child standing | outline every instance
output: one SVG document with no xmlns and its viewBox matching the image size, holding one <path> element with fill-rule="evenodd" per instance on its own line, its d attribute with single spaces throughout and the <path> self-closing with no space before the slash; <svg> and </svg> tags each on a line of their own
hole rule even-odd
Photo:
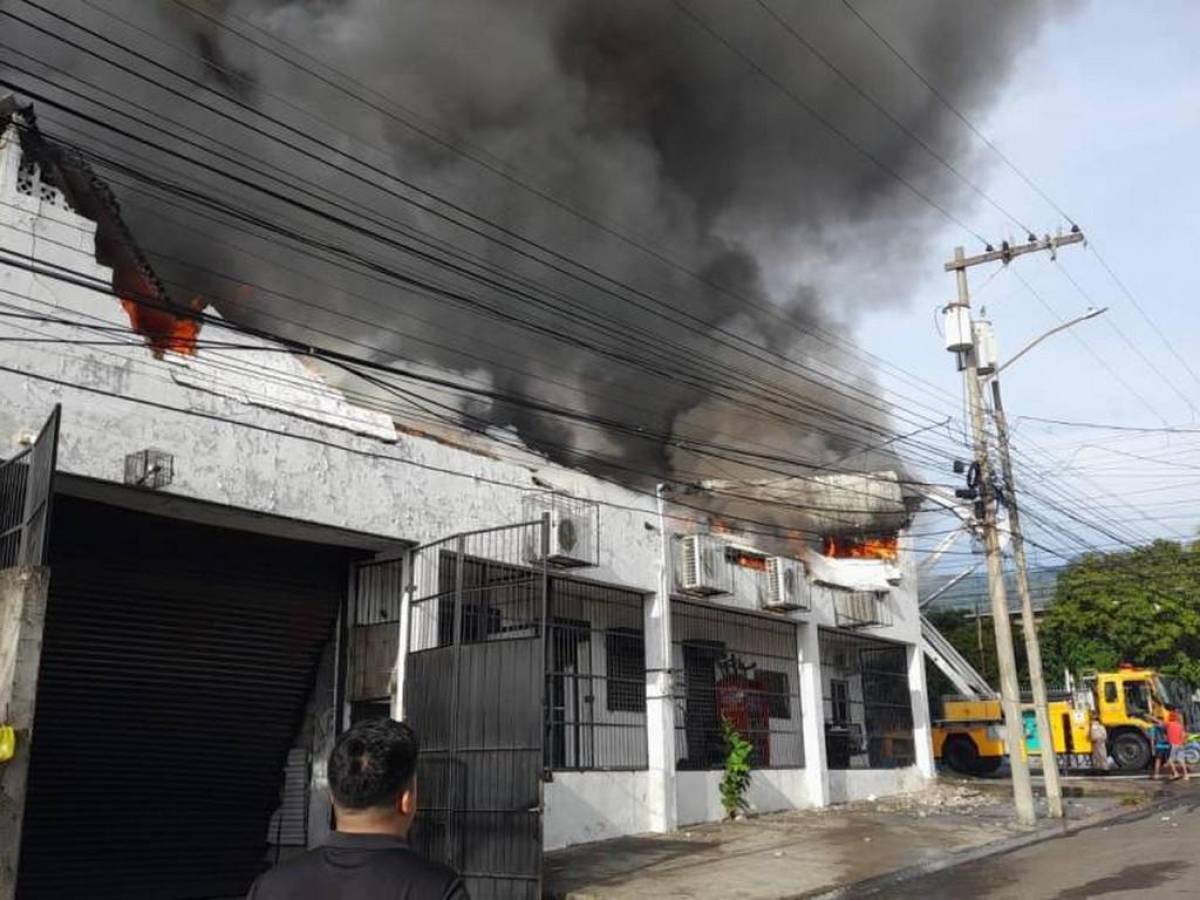
<svg viewBox="0 0 1200 900">
<path fill-rule="evenodd" d="M 1153 751 L 1153 770 L 1150 780 L 1158 780 L 1162 769 L 1166 765 L 1169 769 L 1169 761 L 1171 748 L 1168 738 L 1166 723 L 1157 717 L 1152 719 L 1152 724 L 1150 735 Z"/>
</svg>

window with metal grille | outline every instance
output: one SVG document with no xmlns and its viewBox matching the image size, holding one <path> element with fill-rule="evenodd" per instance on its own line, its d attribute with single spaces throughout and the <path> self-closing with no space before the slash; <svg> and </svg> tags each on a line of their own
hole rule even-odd
<svg viewBox="0 0 1200 900">
<path fill-rule="evenodd" d="M 645 712 L 645 654 L 643 633 L 640 629 L 614 628 L 606 636 L 606 659 L 608 675 L 607 710 L 614 712 Z"/>
<path fill-rule="evenodd" d="M 758 768 L 792 768 L 804 765 L 800 701 L 798 693 L 798 652 L 795 622 L 689 601 L 672 602 L 672 664 L 675 674 L 677 768 L 684 770 L 721 769 L 726 755 L 722 726 L 724 720 L 733 725 L 752 746 L 751 765 Z"/>
<path fill-rule="evenodd" d="M 839 679 L 832 679 L 830 683 L 831 705 L 831 724 L 846 724 L 850 722 L 850 701 L 849 682 Z"/>
<path fill-rule="evenodd" d="M 642 594 L 561 578 L 551 578 L 547 632 L 546 747 L 548 765 L 555 770 L 623 770 L 647 768 L 647 750 L 645 689 L 646 679 Z"/>
<path fill-rule="evenodd" d="M 873 769 L 906 767 L 915 764 L 912 711 L 907 670 L 907 648 L 902 644 L 822 629 L 820 635 L 820 657 L 823 676 L 827 762 L 830 769 Z"/>
</svg>

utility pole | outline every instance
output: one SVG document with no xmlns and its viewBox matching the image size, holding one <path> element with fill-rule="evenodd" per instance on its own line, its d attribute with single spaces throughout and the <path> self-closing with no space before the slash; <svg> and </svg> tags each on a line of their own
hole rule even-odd
<svg viewBox="0 0 1200 900">
<path fill-rule="evenodd" d="M 1018 823 L 1029 826 L 1035 825 L 1036 817 L 1028 762 L 1023 751 L 1024 744 L 1019 689 L 1002 565 L 987 446 L 982 393 L 977 366 L 977 356 L 969 314 L 970 302 L 967 278 L 967 260 L 962 246 L 955 248 L 953 261 L 945 266 L 956 275 L 960 321 L 965 320 L 967 330 L 963 338 L 971 343 L 962 353 L 973 437 L 975 463 L 978 468 L 978 484 L 982 508 L 981 525 L 984 536 L 990 598 L 995 636 L 1002 708 L 1013 783 L 1014 804 Z"/>
<path fill-rule="evenodd" d="M 1047 337 L 1057 332 L 1104 313 L 1107 309 L 1097 309 L 1064 323 L 1037 338 L 995 370 L 991 382 L 994 419 L 1000 456 L 1014 563 L 1016 570 L 1018 592 L 1021 602 L 1021 616 L 1032 690 L 1049 814 L 1053 818 L 1062 818 L 1064 813 L 1057 761 L 1053 746 L 1053 733 L 1048 713 L 1048 702 L 1030 589 L 1023 537 L 1010 452 L 1007 420 L 1003 405 L 999 376 L 1002 371 Z"/>
<path fill-rule="evenodd" d="M 992 377 L 993 410 L 1000 456 L 1014 563 L 1016 568 L 1017 588 L 1021 603 L 1021 617 L 1032 690 L 1049 816 L 1053 818 L 1064 818 L 1063 803 L 1052 730 L 1048 713 L 1048 702 L 1042 668 L 1040 649 L 1034 618 L 1023 539 L 1013 477 L 1006 418 L 1003 409 L 999 379 Z"/>
<path fill-rule="evenodd" d="M 952 317 L 957 326 L 957 347 L 965 374 L 982 511 L 981 523 L 984 534 L 990 598 L 996 644 L 1001 699 L 1012 777 L 1016 814 L 1019 824 L 1034 825 L 1036 818 L 1021 715 L 1019 687 L 1003 571 L 990 468 L 974 326 L 971 320 L 967 268 L 993 262 L 1009 263 L 1014 257 L 1033 252 L 1048 251 L 1053 255 L 1061 245 L 1081 242 L 1084 236 L 1074 227 L 1069 235 L 1030 241 L 1014 247 L 1005 242 L 998 251 L 989 247 L 985 253 L 968 258 L 962 247 L 956 247 L 953 260 L 945 264 L 945 270 L 955 272 L 958 298 Z M 1040 650 L 1032 617 L 1023 545 L 1014 557 L 1018 567 L 1018 589 L 1024 582 L 1023 601 L 1024 634 L 1031 673 L 1036 669 L 1034 685 L 1041 685 L 1040 700 L 1035 686 L 1035 706 L 1048 798 L 1053 784 L 1054 799 L 1050 801 L 1051 814 L 1062 815 L 1061 793 L 1040 665 Z M 1000 428 L 1001 411 L 998 420 L 1006 488 L 1012 498 L 1011 462 L 1007 454 L 1006 432 Z M 1045 753 L 1049 752 L 1051 763 L 1047 766 Z M 951 342 L 948 313 L 948 347 Z"/>
</svg>

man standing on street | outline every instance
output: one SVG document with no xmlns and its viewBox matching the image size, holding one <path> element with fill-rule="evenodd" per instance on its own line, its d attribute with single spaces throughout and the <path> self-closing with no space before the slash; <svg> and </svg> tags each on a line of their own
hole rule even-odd
<svg viewBox="0 0 1200 900">
<path fill-rule="evenodd" d="M 1185 781 L 1190 780 L 1190 775 L 1184 756 L 1184 746 L 1186 742 L 1186 736 L 1180 714 L 1173 708 L 1169 708 L 1166 726 L 1168 742 L 1171 749 L 1169 761 L 1169 772 L 1173 778 L 1182 777 Z"/>
<path fill-rule="evenodd" d="M 424 859 L 409 848 L 406 839 L 417 810 L 416 770 L 418 741 L 409 725 L 388 719 L 359 722 L 337 739 L 328 763 L 328 780 L 333 800 L 337 828 L 324 845 L 287 862 L 262 875 L 252 887 L 247 900 L 470 900 L 461 880 L 451 869 Z"/>
</svg>

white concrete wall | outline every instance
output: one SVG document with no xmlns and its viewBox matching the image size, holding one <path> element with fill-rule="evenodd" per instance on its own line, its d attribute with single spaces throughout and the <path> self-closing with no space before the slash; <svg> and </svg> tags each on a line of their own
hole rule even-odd
<svg viewBox="0 0 1200 900">
<path fill-rule="evenodd" d="M 928 782 L 916 766 L 901 769 L 866 769 L 830 770 L 828 774 L 830 802 L 835 804 L 864 800 L 872 796 L 878 797 L 920 790 Z"/>
<path fill-rule="evenodd" d="M 754 813 L 766 813 L 813 806 L 804 769 L 760 769 L 753 772 L 747 796 L 750 811 Z M 724 774 L 720 771 L 684 771 L 676 773 L 678 821 L 679 827 L 724 819 L 726 814 L 720 802 L 719 784 Z"/>
<path fill-rule="evenodd" d="M 593 842 L 630 834 L 645 833 L 653 830 L 654 810 L 662 803 L 651 791 L 650 777 L 646 771 L 628 772 L 556 772 L 552 781 L 544 785 L 545 816 L 543 826 L 544 849 L 551 850 L 576 844 Z"/>
</svg>

